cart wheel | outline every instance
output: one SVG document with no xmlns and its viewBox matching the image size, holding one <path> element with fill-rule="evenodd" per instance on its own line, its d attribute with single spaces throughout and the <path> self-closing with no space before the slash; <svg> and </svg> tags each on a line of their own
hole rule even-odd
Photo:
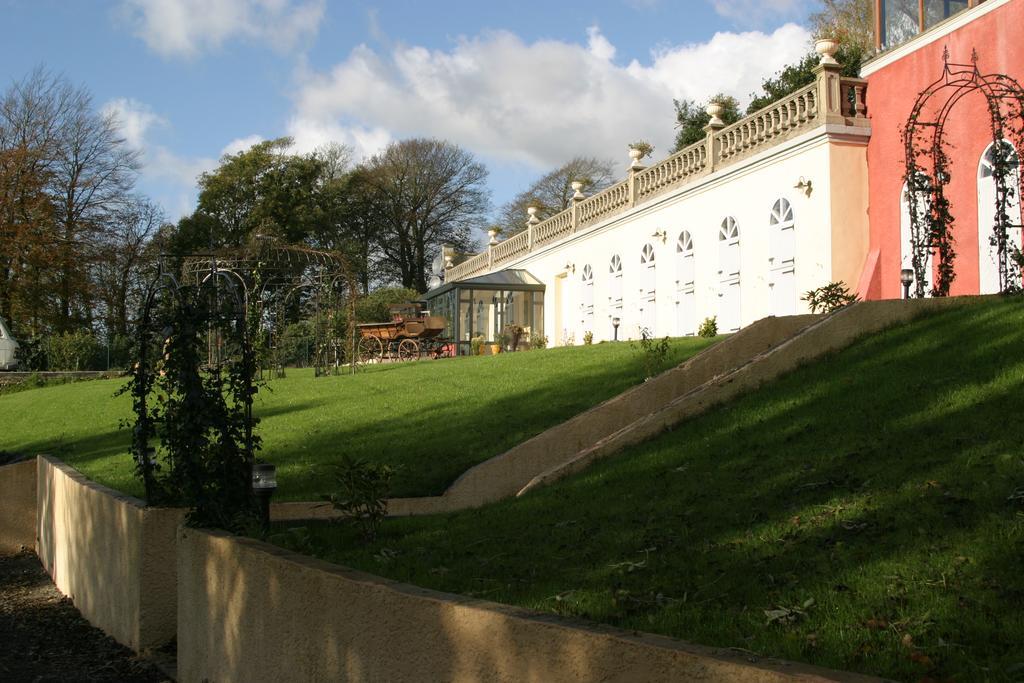
<svg viewBox="0 0 1024 683">
<path fill-rule="evenodd" d="M 364 363 L 381 360 L 383 356 L 383 346 L 380 340 L 375 337 L 365 337 L 360 339 L 357 349 L 357 362 Z"/>
<path fill-rule="evenodd" d="M 420 351 L 419 345 L 414 339 L 406 339 L 401 341 L 398 347 L 398 357 L 400 361 L 418 360 Z"/>
</svg>

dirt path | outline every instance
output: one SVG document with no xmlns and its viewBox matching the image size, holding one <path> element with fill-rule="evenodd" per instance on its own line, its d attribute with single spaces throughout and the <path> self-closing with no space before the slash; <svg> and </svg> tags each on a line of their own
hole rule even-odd
<svg viewBox="0 0 1024 683">
<path fill-rule="evenodd" d="M 160 683 L 171 680 L 150 663 L 140 659 L 130 650 L 120 645 L 84 620 L 71 602 L 56 590 L 33 553 L 26 552 L 15 556 L 0 556 L 0 681 L 10 682 L 93 681 Z"/>
</svg>

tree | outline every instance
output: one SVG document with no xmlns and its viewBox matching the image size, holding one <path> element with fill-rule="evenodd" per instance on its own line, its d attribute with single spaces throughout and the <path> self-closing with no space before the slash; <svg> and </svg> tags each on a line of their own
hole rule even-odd
<svg viewBox="0 0 1024 683">
<path fill-rule="evenodd" d="M 28 319 L 33 334 L 49 329 L 70 330 L 92 323 L 93 288 L 90 269 L 97 241 L 106 228 L 106 221 L 134 185 L 138 166 L 138 154 L 125 145 L 115 116 L 94 111 L 88 91 L 73 87 L 67 80 L 39 68 L 10 86 L 0 99 L 0 185 L 0 220 L 4 225 L 4 244 L 0 249 L 0 311 L 16 316 L 12 324 Z"/>
<path fill-rule="evenodd" d="M 501 208 L 495 225 L 504 234 L 512 234 L 524 229 L 527 218 L 527 208 L 533 206 L 538 208 L 537 217 L 542 220 L 570 207 L 574 192 L 571 187 L 574 180 L 583 183 L 581 191 L 585 194 L 590 195 L 601 191 L 614 184 L 614 165 L 612 161 L 599 159 L 592 157 L 575 157 L 561 166 L 547 173 Z"/>
<path fill-rule="evenodd" d="M 706 133 L 704 129 L 710 122 L 710 117 L 706 112 L 704 107 L 691 100 L 674 100 L 678 132 L 676 136 L 675 145 L 671 152 L 675 153 L 706 138 Z M 709 100 L 723 105 L 723 112 L 720 117 L 726 125 L 737 122 L 741 116 L 738 101 L 733 97 L 720 93 Z"/>
<path fill-rule="evenodd" d="M 787 65 L 773 76 L 762 81 L 762 92 L 758 94 L 751 94 L 751 101 L 747 108 L 747 113 L 751 114 L 780 100 L 815 81 L 814 69 L 820 63 L 820 56 L 812 51 L 795 64 Z M 848 77 L 857 77 L 866 52 L 858 45 L 840 43 L 840 47 L 835 56 L 842 68 L 842 75 Z"/>
<path fill-rule="evenodd" d="M 102 306 L 104 326 L 109 336 L 127 336 L 133 311 L 141 307 L 143 293 L 147 284 L 144 270 L 148 246 L 165 223 L 165 215 L 160 207 L 145 197 L 133 196 L 114 211 L 108 223 L 109 228 L 98 248 L 95 272 L 98 298 Z"/>
<path fill-rule="evenodd" d="M 471 230 L 485 220 L 490 204 L 486 182 L 488 170 L 468 152 L 447 141 L 418 138 L 395 142 L 365 163 L 365 186 L 375 228 L 375 239 L 382 263 L 394 278 L 404 286 L 426 292 L 426 276 L 429 259 L 444 243 L 461 250 L 471 248 Z"/>
<path fill-rule="evenodd" d="M 858 49 L 862 55 L 870 52 L 874 45 L 874 0 L 822 0 L 822 10 L 811 15 L 811 23 L 816 35 L 830 34 L 837 39 L 840 44 Z M 916 3 L 914 16 L 916 22 Z"/>
</svg>

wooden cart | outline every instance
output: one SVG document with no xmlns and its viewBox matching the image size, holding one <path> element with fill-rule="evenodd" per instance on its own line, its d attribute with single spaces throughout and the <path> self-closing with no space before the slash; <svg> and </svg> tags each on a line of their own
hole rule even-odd
<svg viewBox="0 0 1024 683">
<path fill-rule="evenodd" d="M 436 358 L 451 355 L 451 342 L 442 336 L 447 326 L 445 317 L 425 315 L 420 304 L 411 303 L 392 305 L 389 309 L 391 322 L 361 324 L 357 326 L 359 337 L 357 356 L 359 362 L 407 361 L 427 357 Z"/>
</svg>

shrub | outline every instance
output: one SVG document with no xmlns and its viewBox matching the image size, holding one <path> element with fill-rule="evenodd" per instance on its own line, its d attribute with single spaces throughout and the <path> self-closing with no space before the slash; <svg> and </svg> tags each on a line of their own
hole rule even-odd
<svg viewBox="0 0 1024 683">
<path fill-rule="evenodd" d="M 584 345 L 591 345 L 593 342 L 593 332 L 588 330 L 584 333 L 583 337 L 583 341 Z"/>
<path fill-rule="evenodd" d="M 718 335 L 717 320 L 717 316 L 712 316 L 704 319 L 704 320 L 699 327 L 697 332 L 698 336 L 705 338 L 712 338 Z"/>
<path fill-rule="evenodd" d="M 545 349 L 548 344 L 548 337 L 541 334 L 531 335 L 530 344 L 533 349 Z"/>
<path fill-rule="evenodd" d="M 521 342 L 524 332 L 524 328 L 519 325 L 507 325 L 504 332 L 509 336 L 510 342 L 510 348 L 513 352 L 518 350 L 518 347 Z"/>
<path fill-rule="evenodd" d="M 386 515 L 386 500 L 395 469 L 389 465 L 368 462 L 344 454 L 335 470 L 335 481 L 338 491 L 324 497 L 331 502 L 333 507 L 345 515 L 344 521 L 356 525 L 364 538 L 369 541 L 374 539 L 380 524 Z"/>
<path fill-rule="evenodd" d="M 667 336 L 657 342 L 648 328 L 642 328 L 639 343 L 639 348 L 644 370 L 644 382 L 656 375 L 665 364 L 669 348 L 669 340 Z"/>
<path fill-rule="evenodd" d="M 98 355 L 99 344 L 89 331 L 84 329 L 71 332 L 66 332 L 50 337 L 47 344 L 47 354 L 49 370 L 57 370 L 75 371 L 87 369 L 91 365 L 90 361 Z"/>
<path fill-rule="evenodd" d="M 857 302 L 859 298 L 848 289 L 843 281 L 830 283 L 820 288 L 809 291 L 800 299 L 807 302 L 812 313 L 829 313 Z"/>
</svg>

